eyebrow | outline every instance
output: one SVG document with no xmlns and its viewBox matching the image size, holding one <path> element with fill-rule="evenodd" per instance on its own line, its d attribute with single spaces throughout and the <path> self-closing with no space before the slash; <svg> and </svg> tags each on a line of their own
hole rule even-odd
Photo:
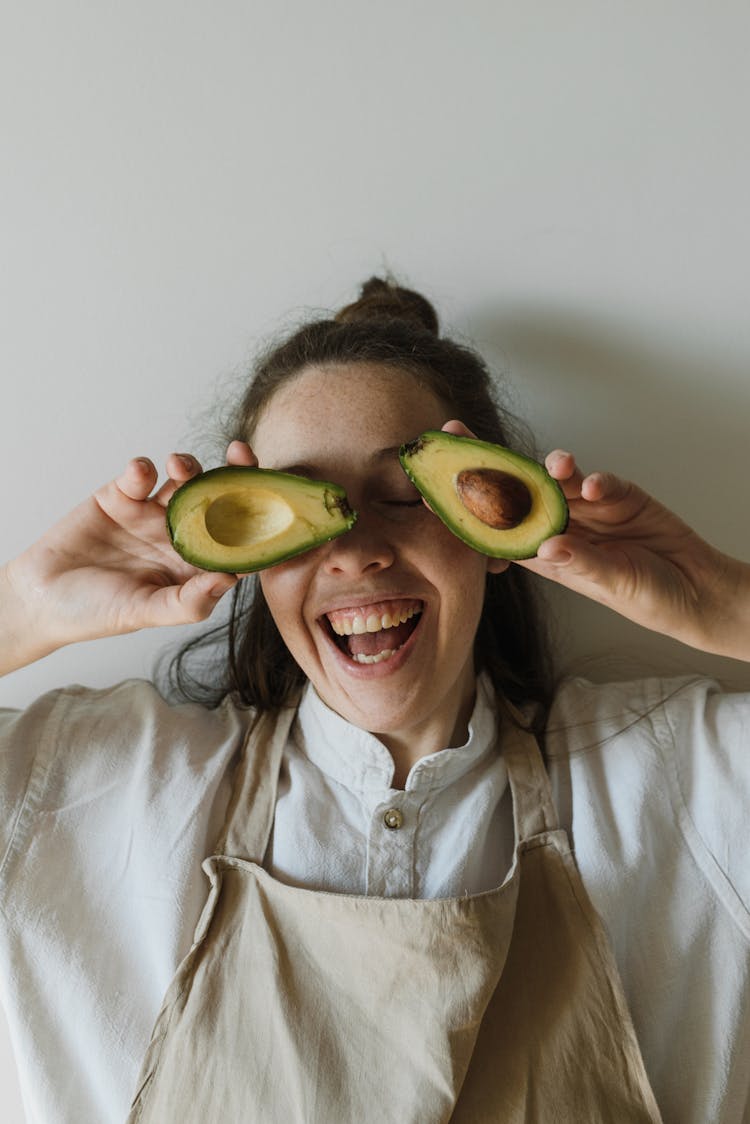
<svg viewBox="0 0 750 1124">
<path fill-rule="evenodd" d="M 324 478 L 325 473 L 315 465 L 305 462 L 300 462 L 287 465 L 279 466 L 275 471 L 310 477 Z M 368 463 L 376 464 L 390 459 L 400 451 L 402 444 L 398 444 L 378 449 L 367 458 Z"/>
</svg>

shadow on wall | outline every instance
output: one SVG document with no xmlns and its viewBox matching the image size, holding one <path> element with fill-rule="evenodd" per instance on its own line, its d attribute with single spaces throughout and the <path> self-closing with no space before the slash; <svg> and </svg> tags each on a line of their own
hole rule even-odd
<svg viewBox="0 0 750 1124">
<path fill-rule="evenodd" d="M 584 470 L 609 469 L 634 480 L 683 517 L 704 537 L 729 554 L 750 560 L 750 525 L 743 496 L 750 417 L 750 356 L 728 356 L 717 348 L 716 356 L 686 351 L 681 342 L 658 335 L 538 309 L 479 311 L 471 325 L 471 337 L 509 388 L 510 406 L 532 425 L 541 451 L 559 446 L 573 450 Z M 588 600 L 545 582 L 545 595 L 556 621 L 556 645 L 563 669 L 598 679 L 626 678 L 646 674 L 706 673 L 720 678 L 728 687 L 750 687 L 750 667 L 739 662 L 706 655 L 635 626 Z"/>
</svg>

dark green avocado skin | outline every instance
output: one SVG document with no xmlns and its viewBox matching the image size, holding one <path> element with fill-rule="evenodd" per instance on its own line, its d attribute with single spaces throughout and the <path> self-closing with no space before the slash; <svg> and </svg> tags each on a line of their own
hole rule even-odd
<svg viewBox="0 0 750 1124">
<path fill-rule="evenodd" d="M 456 536 L 473 549 L 488 556 L 518 560 L 536 556 L 539 545 L 548 538 L 564 532 L 569 523 L 569 509 L 562 490 L 543 465 L 524 455 L 496 444 L 431 429 L 402 446 L 399 455 L 402 467 L 434 512 Z M 493 469 L 518 477 L 532 495 L 532 506 L 528 516 L 513 528 L 500 530 L 487 526 L 466 509 L 458 495 L 455 483 L 457 475 L 462 471 L 477 468 Z"/>
</svg>

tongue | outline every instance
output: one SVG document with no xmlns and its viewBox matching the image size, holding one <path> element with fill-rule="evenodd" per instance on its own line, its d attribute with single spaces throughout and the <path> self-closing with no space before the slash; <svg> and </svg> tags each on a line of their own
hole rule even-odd
<svg viewBox="0 0 750 1124">
<path fill-rule="evenodd" d="M 350 655 L 376 655 L 385 650 L 395 650 L 405 643 L 409 636 L 416 626 L 418 617 L 412 617 L 407 621 L 395 627 L 384 629 L 374 633 L 364 633 L 347 637 L 347 644 Z"/>
</svg>

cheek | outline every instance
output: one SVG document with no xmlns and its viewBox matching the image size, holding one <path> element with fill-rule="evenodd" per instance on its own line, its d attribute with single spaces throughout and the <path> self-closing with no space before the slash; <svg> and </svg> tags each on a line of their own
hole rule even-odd
<svg viewBox="0 0 750 1124">
<path fill-rule="evenodd" d="M 486 557 L 471 549 L 448 530 L 443 524 L 430 527 L 426 554 L 422 546 L 422 568 L 439 591 L 441 602 L 445 610 L 454 617 L 453 627 L 458 627 L 462 633 L 467 630 L 472 633 L 476 628 L 483 604 L 488 566 Z"/>
<path fill-rule="evenodd" d="M 436 519 L 431 527 L 428 542 L 429 553 L 441 567 L 450 566 L 458 573 L 464 574 L 467 581 L 472 574 L 475 579 L 483 579 L 487 569 L 487 558 L 468 546 Z"/>
<path fill-rule="evenodd" d="M 294 659 L 308 676 L 314 675 L 319 660 L 316 637 L 319 626 L 315 620 L 306 615 L 306 608 L 319 571 L 321 557 L 320 548 L 305 553 L 258 573 L 260 585 L 269 609 L 284 642 Z"/>
<path fill-rule="evenodd" d="M 304 630 L 302 612 L 305 584 L 301 568 L 292 561 L 265 570 L 259 575 L 260 585 L 268 607 L 277 626 L 288 647 L 293 648 L 299 644 Z"/>
</svg>

